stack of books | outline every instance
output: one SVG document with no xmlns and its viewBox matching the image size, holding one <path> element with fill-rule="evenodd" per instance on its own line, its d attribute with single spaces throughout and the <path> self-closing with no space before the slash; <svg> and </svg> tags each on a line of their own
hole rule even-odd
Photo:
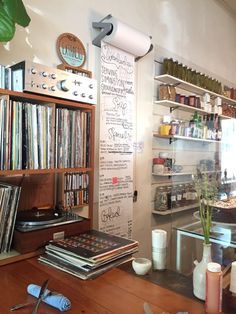
<svg viewBox="0 0 236 314">
<path fill-rule="evenodd" d="M 115 236 L 100 231 L 92 230 L 87 231 L 87 232 L 72 236 L 62 240 L 55 241 L 51 241 L 46 247 L 44 255 L 39 257 L 39 261 L 46 264 L 71 274 L 84 280 L 94 278 L 112 268 L 120 265 L 133 259 L 132 254 L 138 251 L 138 243 L 137 241 Z"/>
</svg>

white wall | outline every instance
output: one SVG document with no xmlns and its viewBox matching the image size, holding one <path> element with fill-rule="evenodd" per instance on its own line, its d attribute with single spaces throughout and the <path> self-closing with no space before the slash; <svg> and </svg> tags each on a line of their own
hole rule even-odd
<svg viewBox="0 0 236 314">
<path fill-rule="evenodd" d="M 211 0 L 121 0 L 117 1 L 105 0 L 89 0 L 85 1 L 73 0 L 24 0 L 25 5 L 32 20 L 29 27 L 25 29 L 18 27 L 14 39 L 6 45 L 0 44 L 0 59 L 2 64 L 12 64 L 27 59 L 54 67 L 60 63 L 56 50 L 56 39 L 61 33 L 70 32 L 78 36 L 87 47 L 88 51 L 88 58 L 87 67 L 93 71 L 95 77 L 99 79 L 99 48 L 93 46 L 91 42 L 96 33 L 92 28 L 92 21 L 98 21 L 110 13 L 119 19 L 153 37 L 153 41 L 156 45 L 154 52 L 139 61 L 137 65 L 137 96 L 136 119 L 137 123 L 136 142 L 144 142 L 144 151 L 136 155 L 135 162 L 135 177 L 134 188 L 138 190 L 138 202 L 134 204 L 134 237 L 140 241 L 140 255 L 147 255 L 150 249 L 151 207 L 150 209 L 151 191 L 152 136 L 152 103 L 154 94 L 153 89 L 153 59 L 161 58 L 164 50 L 169 56 L 173 55 L 186 64 L 222 79 L 236 83 L 234 75 L 236 68 L 235 58 L 236 48 L 236 41 L 235 32 L 236 22 L 233 18 L 217 1 Z M 97 105 L 97 119 L 99 111 L 99 105 Z"/>
</svg>

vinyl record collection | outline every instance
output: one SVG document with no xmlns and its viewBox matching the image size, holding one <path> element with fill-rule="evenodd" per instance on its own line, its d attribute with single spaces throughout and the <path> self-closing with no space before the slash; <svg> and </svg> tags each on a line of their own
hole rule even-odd
<svg viewBox="0 0 236 314">
<path fill-rule="evenodd" d="M 81 234 L 72 236 L 63 240 L 51 241 L 46 247 L 45 255 L 39 257 L 39 261 L 46 264 L 71 274 L 84 280 L 94 278 L 114 267 L 126 262 L 132 260 L 132 254 L 138 251 L 138 242 L 133 240 L 111 235 L 100 231 L 91 230 Z"/>
<path fill-rule="evenodd" d="M 53 106 L 28 103 L 14 100 L 9 100 L 7 96 L 1 96 L 0 101 L 0 170 L 42 169 L 48 169 L 53 168 L 56 161 L 56 167 L 61 168 L 84 167 L 89 165 L 90 118 L 89 113 L 78 110 L 57 109 L 56 114 L 56 137 L 54 140 L 54 111 Z M 54 157 L 54 148 L 56 140 L 56 149 Z"/>
<path fill-rule="evenodd" d="M 0 170 L 34 169 L 38 169 L 53 168 L 53 129 L 52 125 L 53 114 L 52 107 L 11 100 L 9 101 L 3 96 L 0 101 Z"/>
<path fill-rule="evenodd" d="M 72 110 L 61 108 L 57 108 L 56 113 L 56 168 L 66 168 L 85 167 L 89 167 L 89 157 L 90 129 L 90 113 L 77 110 Z"/>
<path fill-rule="evenodd" d="M 10 251 L 12 240 L 15 222 L 17 211 L 19 199 L 20 197 L 21 187 L 16 186 L 4 183 L 0 183 L 0 252 L 6 252 Z"/>
</svg>

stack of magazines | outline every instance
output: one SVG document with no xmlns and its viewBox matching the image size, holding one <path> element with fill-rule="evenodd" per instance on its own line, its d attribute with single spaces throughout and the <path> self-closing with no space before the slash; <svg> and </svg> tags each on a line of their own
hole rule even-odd
<svg viewBox="0 0 236 314">
<path fill-rule="evenodd" d="M 51 241 L 46 247 L 45 254 L 39 257 L 39 261 L 85 280 L 94 278 L 112 268 L 120 265 L 133 259 L 132 254 L 138 251 L 138 243 L 137 241 L 115 236 L 100 231 L 92 230 L 61 240 Z"/>
</svg>

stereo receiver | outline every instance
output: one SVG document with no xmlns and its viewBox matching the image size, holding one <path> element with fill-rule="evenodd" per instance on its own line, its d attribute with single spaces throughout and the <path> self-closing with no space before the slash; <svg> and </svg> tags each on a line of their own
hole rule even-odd
<svg viewBox="0 0 236 314">
<path fill-rule="evenodd" d="M 91 104 L 96 104 L 97 100 L 97 81 L 93 79 L 83 76 L 68 72 L 58 69 L 50 67 L 45 66 L 40 64 L 28 61 L 23 61 L 10 67 L 11 69 L 11 82 L 12 90 L 21 92 L 23 91 L 47 95 L 86 103 Z"/>
</svg>

